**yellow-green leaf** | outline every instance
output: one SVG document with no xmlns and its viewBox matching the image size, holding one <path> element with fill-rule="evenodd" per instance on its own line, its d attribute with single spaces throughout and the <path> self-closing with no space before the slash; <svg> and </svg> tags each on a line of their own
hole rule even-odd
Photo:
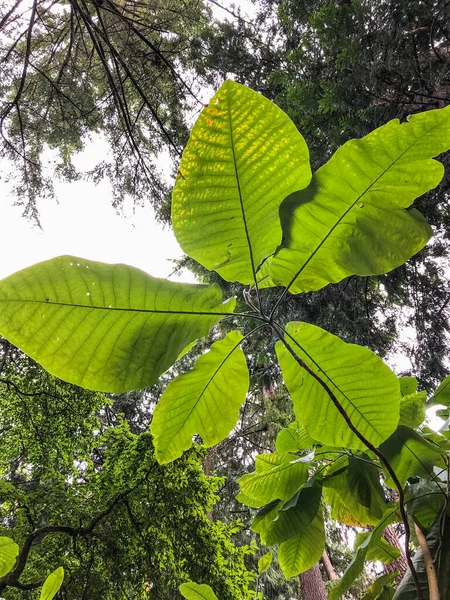
<svg viewBox="0 0 450 600">
<path fill-rule="evenodd" d="M 254 282 L 257 269 L 263 259 L 273 253 L 281 242 L 282 232 L 278 211 L 281 203 L 288 194 L 307 186 L 311 178 L 308 149 L 303 138 L 287 115 L 269 100 L 248 88 L 233 81 L 226 81 L 200 115 L 193 129 L 182 158 L 172 200 L 172 219 L 175 235 L 184 251 L 207 268 L 218 272 L 224 279 L 248 284 Z"/>
<path fill-rule="evenodd" d="M 10 538 L 5 536 L 0 536 L 0 577 L 3 577 L 11 571 L 16 561 L 17 557 L 19 553 L 19 547 L 16 542 Z"/>
<path fill-rule="evenodd" d="M 379 357 L 366 348 L 348 343 L 318 327 L 310 324 L 294 322 L 287 325 L 285 339 L 300 359 L 315 373 L 316 377 L 326 384 L 355 427 L 374 445 L 378 446 L 391 435 L 397 426 L 399 417 L 400 389 L 398 379 Z M 276 349 L 284 380 L 293 400 L 295 413 L 298 420 L 315 440 L 327 445 L 357 449 L 365 449 L 365 445 L 352 431 L 325 389 L 313 376 L 300 366 L 282 343 L 278 340 Z"/>
<path fill-rule="evenodd" d="M 224 314 L 232 312 L 235 304 L 234 298 L 223 304 L 220 287 L 176 283 L 154 278 L 140 270 L 124 265 L 110 265 L 69 256 L 63 256 L 33 265 L 0 281 L 0 333 L 37 361 L 54 375 L 81 386 L 102 391 L 118 392 L 150 386 L 172 365 L 187 345 L 198 337 L 205 336 Z"/>
<path fill-rule="evenodd" d="M 292 293 L 316 290 L 354 274 L 362 276 L 385 273 L 402 264 L 424 246 L 433 233 L 418 210 L 405 210 L 419 196 L 436 186 L 444 174 L 443 165 L 432 158 L 450 148 L 450 107 L 413 115 L 406 124 L 393 120 L 359 140 L 351 140 L 338 149 L 329 161 L 315 173 L 308 188 L 292 195 L 283 202 L 280 211 L 285 242 L 271 261 L 270 275 L 275 284 L 288 287 Z"/>
<path fill-rule="evenodd" d="M 59 567 L 48 576 L 45 581 L 42 588 L 40 596 L 40 600 L 52 600 L 61 587 L 64 577 L 64 571 L 63 567 Z"/>
<path fill-rule="evenodd" d="M 243 337 L 241 333 L 233 331 L 220 341 L 214 343 L 209 351 L 198 358 L 192 371 L 178 376 L 170 382 L 157 404 L 151 425 L 151 429 L 154 439 L 156 457 L 160 463 L 167 463 L 177 458 L 192 445 L 192 435 L 197 434 L 201 435 L 204 445 L 211 446 L 225 438 L 236 424 L 240 406 L 244 402 L 249 385 L 249 376 L 245 357 L 240 347 Z"/>
</svg>

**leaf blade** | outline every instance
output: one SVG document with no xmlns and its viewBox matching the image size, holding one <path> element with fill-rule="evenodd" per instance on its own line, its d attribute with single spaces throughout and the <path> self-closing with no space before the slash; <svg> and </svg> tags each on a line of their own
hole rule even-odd
<svg viewBox="0 0 450 600">
<path fill-rule="evenodd" d="M 376 355 L 366 348 L 346 343 L 339 338 L 314 325 L 294 321 L 286 326 L 286 341 L 291 344 L 294 351 L 318 377 L 327 384 L 353 423 L 364 436 L 376 446 L 388 438 L 396 428 L 399 417 L 400 390 L 397 377 Z M 292 398 L 297 419 L 305 428 L 313 439 L 331 446 L 359 449 L 365 449 L 364 445 L 349 428 L 347 423 L 334 404 L 325 390 L 313 376 L 300 367 L 281 341 L 277 341 L 276 350 L 285 383 Z"/>
<path fill-rule="evenodd" d="M 278 211 L 281 201 L 292 192 L 307 186 L 311 178 L 308 150 L 302 137 L 288 116 L 266 98 L 244 86 L 228 80 L 221 87 L 201 114 L 193 129 L 180 165 L 180 173 L 173 192 L 172 217 L 174 232 L 183 250 L 204 266 L 219 273 L 224 279 L 249 284 L 255 281 L 256 271 L 261 262 L 274 251 L 281 241 L 282 234 Z"/>
<path fill-rule="evenodd" d="M 308 189 L 290 196 L 282 205 L 280 212 L 286 241 L 271 261 L 270 274 L 275 284 L 287 286 L 293 294 L 315 290 L 354 274 L 365 276 L 385 273 L 400 265 L 424 246 L 433 233 L 419 211 L 405 209 L 419 196 L 437 185 L 443 176 L 443 166 L 431 158 L 450 148 L 450 111 L 446 108 L 412 116 L 409 122 L 400 124 L 398 120 L 393 120 L 359 140 L 352 140 L 343 145 L 324 166 L 316 172 Z"/>
<path fill-rule="evenodd" d="M 162 464 L 175 460 L 192 445 L 192 435 L 201 434 L 204 446 L 212 446 L 226 437 L 237 422 L 240 405 L 244 402 L 249 385 L 249 378 L 246 360 L 240 346 L 243 337 L 240 332 L 232 331 L 223 339 L 213 344 L 210 351 L 197 358 L 193 371 L 180 375 L 170 382 L 160 399 L 155 409 L 151 425 L 157 459 Z M 228 384 L 233 380 L 233 386 Z"/>
<path fill-rule="evenodd" d="M 101 391 L 117 392 L 146 387 L 155 383 L 159 376 L 170 367 L 188 344 L 197 338 L 205 335 L 221 319 L 220 314 L 232 312 L 235 300 L 223 304 L 221 291 L 215 286 L 200 286 L 170 282 L 152 277 L 140 270 L 124 265 L 109 265 L 70 256 L 63 256 L 40 263 L 11 275 L 0 282 L 0 330 L 5 337 L 18 346 L 53 374 L 72 383 Z"/>
</svg>

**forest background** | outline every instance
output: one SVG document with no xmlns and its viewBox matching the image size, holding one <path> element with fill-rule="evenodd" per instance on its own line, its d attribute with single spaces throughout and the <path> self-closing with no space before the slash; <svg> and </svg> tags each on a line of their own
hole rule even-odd
<svg viewBox="0 0 450 600">
<path fill-rule="evenodd" d="M 171 183 L 161 169 L 161 158 L 172 161 L 174 174 L 193 120 L 205 103 L 200 90 L 215 89 L 229 77 L 263 94 L 287 112 L 309 144 L 313 171 L 319 167 L 349 138 L 360 137 L 389 120 L 448 105 L 450 96 L 450 6 L 449 2 L 265 1 L 254 3 L 252 19 L 236 5 L 223 4 L 223 10 L 212 12 L 217 2 L 146 2 L 74 1 L 60 3 L 38 0 L 31 2 L 2 2 L 0 15 L 1 45 L 1 158 L 13 167 L 15 198 L 30 221 L 39 224 L 39 198 L 52 192 L 54 178 L 75 181 L 81 177 L 111 181 L 115 208 L 127 201 L 152 204 L 161 223 L 170 224 Z M 172 372 L 153 388 L 116 396 L 91 393 L 55 380 L 3 339 L 1 362 L 1 505 L 3 532 L 18 541 L 22 559 L 0 585 L 4 598 L 34 598 L 46 574 L 62 564 L 67 572 L 60 598 L 176 597 L 178 585 L 189 579 L 210 584 L 220 598 L 255 597 L 248 590 L 257 585 L 264 598 L 318 598 L 320 582 L 341 574 L 350 560 L 349 540 L 355 535 L 329 518 L 329 544 L 320 565 L 302 578 L 303 592 L 296 577 L 285 582 L 275 562 L 252 584 L 257 560 L 266 551 L 251 549 L 257 538 L 249 526 L 255 512 L 235 502 L 238 477 L 253 470 L 253 457 L 257 451 L 273 451 L 278 432 L 294 418 L 278 369 L 269 362 L 270 348 L 251 355 L 251 392 L 232 437 L 207 452 L 199 449 L 164 469 L 155 463 L 148 428 L 154 406 Z M 421 253 L 388 275 L 360 278 L 351 277 L 316 294 L 289 297 L 284 306 L 286 319 L 316 323 L 347 341 L 367 346 L 393 363 L 400 353 L 408 358 L 407 369 L 396 374 L 417 376 L 420 387 L 430 395 L 447 373 L 449 300 L 448 273 L 449 231 L 448 172 L 438 187 L 415 203 L 433 227 L 434 239 Z M 109 151 L 87 174 L 78 174 L 72 159 L 93 137 L 101 135 Z M 218 282 L 229 295 L 239 290 L 186 257 L 178 267 L 191 269 L 201 280 Z M 359 599 L 375 574 L 368 568 L 347 595 Z M 207 342 L 176 365 L 175 373 L 188 369 Z M 404 344 L 405 328 L 414 342 Z M 401 526 L 390 533 L 401 539 Z M 48 168 L 49 151 L 56 161 Z M 448 168 L 448 155 L 440 158 Z"/>
</svg>

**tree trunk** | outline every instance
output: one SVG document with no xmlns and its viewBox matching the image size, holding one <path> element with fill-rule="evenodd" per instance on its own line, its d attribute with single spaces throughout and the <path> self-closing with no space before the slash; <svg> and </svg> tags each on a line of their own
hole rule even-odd
<svg viewBox="0 0 450 600">
<path fill-rule="evenodd" d="M 326 573 L 328 580 L 333 580 L 337 578 L 333 565 L 325 548 L 323 552 L 322 559 L 322 563 Z"/>
<path fill-rule="evenodd" d="M 383 563 L 383 566 L 385 573 L 388 573 L 396 571 L 400 571 L 400 576 L 396 578 L 396 582 L 399 583 L 403 577 L 408 567 L 405 553 L 403 548 L 393 527 L 390 525 L 385 528 L 383 535 L 384 539 L 393 546 L 400 549 L 401 553 L 400 557 L 388 565 Z"/>
<path fill-rule="evenodd" d="M 302 598 L 304 600 L 327 600 L 327 596 L 318 563 L 300 575 L 300 583 Z"/>
</svg>

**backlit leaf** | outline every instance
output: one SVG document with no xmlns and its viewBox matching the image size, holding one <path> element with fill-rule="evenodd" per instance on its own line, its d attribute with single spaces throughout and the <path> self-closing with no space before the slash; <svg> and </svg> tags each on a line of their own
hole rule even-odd
<svg viewBox="0 0 450 600">
<path fill-rule="evenodd" d="M 281 242 L 282 232 L 278 211 L 281 203 L 288 194 L 307 186 L 311 178 L 308 150 L 304 140 L 288 116 L 268 99 L 244 86 L 229 80 L 224 83 L 198 118 L 182 157 L 179 174 L 173 193 L 172 206 L 172 219 L 175 235 L 183 250 L 208 269 L 217 271 L 224 279 L 248 284 L 254 282 L 257 268 L 264 259 L 274 252 Z"/>
<path fill-rule="evenodd" d="M 277 499 L 287 501 L 297 492 L 308 479 L 308 465 L 292 454 L 283 454 L 274 453 L 270 454 L 260 454 L 255 457 L 255 472 L 244 476 L 239 479 L 240 491 L 236 499 L 249 506 L 257 508 L 267 504 Z"/>
<path fill-rule="evenodd" d="M 427 395 L 425 391 L 417 393 L 412 393 L 408 395 L 403 395 L 400 404 L 400 416 L 399 425 L 405 425 L 414 429 L 420 425 L 425 420 L 426 412 L 426 405 Z"/>
<path fill-rule="evenodd" d="M 226 314 L 233 311 L 235 299 L 222 304 L 222 295 L 219 287 L 176 283 L 154 278 L 140 270 L 124 265 L 111 265 L 68 256 L 62 256 L 35 265 L 13 274 L 0 282 L 0 333 L 37 361 L 51 373 L 65 380 L 87 388 L 113 392 L 127 391 L 152 385 L 174 362 L 187 345 L 198 337 L 205 336 L 220 319 L 220 313 Z"/>
<path fill-rule="evenodd" d="M 297 452 L 310 448 L 315 442 L 306 431 L 302 425 L 295 421 L 285 428 L 280 430 L 276 439 L 276 449 L 278 453 L 289 452 Z"/>
<path fill-rule="evenodd" d="M 262 556 L 258 561 L 258 574 L 262 574 L 268 569 L 272 562 L 273 557 L 272 552 L 269 552 Z"/>
<path fill-rule="evenodd" d="M 205 584 L 199 584 L 192 582 L 187 582 L 189 583 L 184 583 L 179 586 L 179 590 L 183 597 L 189 600 L 218 600 L 211 587 Z"/>
<path fill-rule="evenodd" d="M 400 557 L 401 553 L 400 549 L 391 545 L 383 538 L 381 538 L 376 546 L 370 548 L 366 554 L 366 560 L 375 561 L 379 561 L 385 564 L 389 564 Z M 366 539 L 370 534 L 370 532 L 362 532 L 357 534 L 354 545 L 354 550 L 356 550 Z"/>
<path fill-rule="evenodd" d="M 339 338 L 311 324 L 294 322 L 287 325 L 285 338 L 299 358 L 327 385 L 354 425 L 373 445 L 378 446 L 396 429 L 399 416 L 400 390 L 397 377 L 382 361 L 379 357 L 366 348 L 346 343 Z M 282 369 L 284 381 L 293 400 L 296 417 L 314 439 L 325 444 L 356 449 L 365 449 L 364 445 L 352 431 L 338 410 L 327 392 L 315 378 L 299 365 L 282 343 L 278 341 L 276 345 L 277 356 Z"/>
<path fill-rule="evenodd" d="M 17 557 L 19 553 L 19 546 L 11 538 L 4 536 L 0 536 L 0 577 L 3 577 L 11 571 L 16 561 Z"/>
<path fill-rule="evenodd" d="M 40 600 L 52 600 L 59 590 L 63 582 L 64 576 L 64 571 L 63 567 L 59 567 L 49 575 L 46 579 L 44 583 L 41 591 Z"/>
<path fill-rule="evenodd" d="M 354 274 L 363 276 L 385 273 L 402 264 L 424 246 L 433 233 L 418 210 L 405 210 L 416 198 L 437 185 L 444 174 L 443 165 L 432 158 L 450 148 L 450 108 L 414 114 L 406 124 L 393 120 L 358 140 L 352 140 L 340 147 L 328 162 L 315 173 L 309 187 L 288 197 L 282 205 L 280 211 L 285 240 L 283 245 L 272 259 L 270 273 L 275 284 L 286 286 L 294 293 L 316 290 Z"/>
<path fill-rule="evenodd" d="M 429 406 L 438 405 L 440 404 L 446 406 L 450 406 L 450 375 L 449 375 L 441 382 L 432 398 L 430 399 Z"/>
<path fill-rule="evenodd" d="M 434 476 L 433 471 L 433 466 L 446 467 L 438 447 L 430 443 L 416 432 L 409 428 L 401 425 L 389 439 L 380 446 L 380 450 L 389 462 L 396 474 L 401 484 L 404 485 L 408 478 L 418 476 L 424 478 L 431 478 Z M 386 477 L 386 484 L 392 487 L 395 487 L 389 474 L 385 471 Z"/>
<path fill-rule="evenodd" d="M 205 446 L 212 446 L 226 437 L 237 422 L 240 406 L 244 402 L 249 385 L 249 378 L 246 360 L 240 346 L 243 336 L 238 331 L 231 331 L 226 337 L 212 345 L 210 350 L 198 358 L 192 371 L 178 376 L 170 382 L 160 399 L 155 409 L 151 425 L 151 429 L 154 439 L 156 457 L 160 463 L 167 463 L 177 458 L 192 445 L 192 437 L 195 433 L 200 435 Z"/>
<path fill-rule="evenodd" d="M 323 553 L 325 545 L 325 535 L 322 512 L 320 509 L 315 518 L 299 533 L 294 537 L 282 543 L 279 548 L 278 557 L 280 567 L 285 577 L 290 578 L 306 571 L 317 563 Z"/>
<path fill-rule="evenodd" d="M 303 531 L 306 527 L 315 517 L 319 511 L 322 493 L 321 484 L 314 480 L 311 480 L 302 487 L 300 491 L 296 493 L 292 499 L 283 505 L 283 503 L 271 503 L 267 511 L 260 511 L 259 518 L 254 519 L 252 525 L 252 529 L 260 534 L 262 543 L 269 546 L 283 542 L 295 536 Z"/>
</svg>

